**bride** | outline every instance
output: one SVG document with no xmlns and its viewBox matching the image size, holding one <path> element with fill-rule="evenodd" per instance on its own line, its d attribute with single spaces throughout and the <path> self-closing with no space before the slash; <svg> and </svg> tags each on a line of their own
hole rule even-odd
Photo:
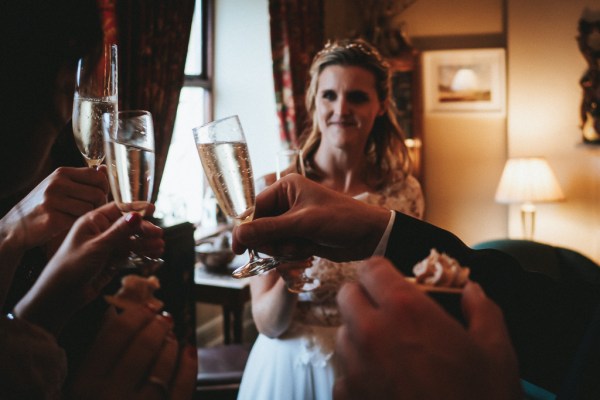
<svg viewBox="0 0 600 400">
<path fill-rule="evenodd" d="M 419 182 L 410 173 L 410 163 L 402 132 L 396 120 L 395 104 L 391 94 L 390 66 L 373 46 L 362 40 L 342 40 L 327 44 L 314 58 L 310 71 L 310 82 L 305 101 L 313 126 L 302 136 L 302 149 L 305 156 L 307 177 L 327 187 L 362 201 L 422 218 L 424 210 L 424 199 Z M 309 292 L 291 293 L 281 275 L 276 270 L 251 278 L 252 311 L 259 335 L 253 347 L 244 372 L 238 399 L 330 399 L 337 371 L 334 351 L 336 330 L 341 325 L 336 300 L 337 292 L 344 282 L 354 279 L 356 263 L 338 263 L 315 257 L 310 266 L 311 277 L 321 282 L 319 287 Z M 264 177 L 266 185 L 274 182 L 274 175 Z"/>
</svg>

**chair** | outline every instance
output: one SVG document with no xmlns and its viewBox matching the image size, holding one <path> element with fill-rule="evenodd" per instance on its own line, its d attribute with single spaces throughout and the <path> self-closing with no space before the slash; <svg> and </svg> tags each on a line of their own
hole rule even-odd
<svg viewBox="0 0 600 400">
<path fill-rule="evenodd" d="M 155 222 L 164 229 L 165 251 L 163 255 L 164 263 L 156 273 L 161 283 L 161 288 L 156 292 L 156 296 L 165 302 L 165 310 L 172 314 L 174 321 L 174 332 L 180 341 L 195 344 L 196 331 L 195 308 L 196 299 L 194 278 L 195 268 L 195 255 L 194 226 L 190 223 L 186 222 L 171 226 L 164 226 L 160 220 Z M 198 364 L 197 387 L 194 398 L 205 400 L 223 400 L 236 399 L 241 379 L 249 353 L 250 345 L 244 344 L 228 344 L 219 346 L 198 348 Z"/>
<path fill-rule="evenodd" d="M 583 281 L 591 283 L 600 283 L 600 268 L 595 262 L 580 253 L 570 249 L 539 242 L 529 240 L 509 239 L 500 239 L 478 243 L 473 246 L 474 249 L 494 249 L 499 250 L 510 255 L 518 261 L 525 270 L 542 273 L 558 281 L 569 278 Z"/>
<path fill-rule="evenodd" d="M 189 222 L 185 222 L 170 226 L 164 226 L 159 219 L 156 223 L 163 228 L 165 244 L 165 250 L 162 256 L 164 263 L 155 274 L 160 282 L 160 287 L 155 296 L 164 302 L 164 310 L 172 315 L 174 322 L 174 333 L 179 341 L 195 345 L 196 332 L 195 309 L 195 302 L 193 295 L 195 260 L 194 225 Z"/>
<path fill-rule="evenodd" d="M 558 390 L 565 373 L 564 369 L 569 365 L 573 355 L 571 349 L 576 348 L 579 342 L 576 335 L 569 336 L 574 342 L 563 343 L 563 351 L 556 351 L 551 354 L 543 350 L 548 344 L 556 343 L 554 336 L 561 337 L 559 333 L 584 331 L 590 314 L 595 310 L 595 300 L 592 296 L 600 282 L 600 267 L 593 261 L 579 252 L 566 248 L 529 240 L 507 239 L 498 239 L 474 244 L 473 249 L 493 249 L 501 251 L 511 256 L 518 261 L 524 270 L 546 275 L 556 282 L 565 295 L 558 299 L 552 299 L 554 304 L 540 304 L 538 309 L 545 313 L 557 310 L 556 323 L 549 325 L 546 343 L 536 348 L 536 343 L 531 343 L 532 351 L 526 360 L 520 359 L 521 365 L 522 385 L 526 399 L 543 400 L 555 398 L 554 392 Z M 566 326 L 559 324 L 563 321 L 572 321 Z"/>
<path fill-rule="evenodd" d="M 194 399 L 203 400 L 207 399 L 214 400 L 236 400 L 243 373 L 250 351 L 250 345 L 246 344 L 226 344 L 221 346 L 198 348 L 198 355 L 199 365 L 196 389 Z"/>
</svg>

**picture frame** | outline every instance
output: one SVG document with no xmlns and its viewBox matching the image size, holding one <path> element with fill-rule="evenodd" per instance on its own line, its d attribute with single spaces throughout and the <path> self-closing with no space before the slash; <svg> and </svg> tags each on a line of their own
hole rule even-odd
<svg viewBox="0 0 600 400">
<path fill-rule="evenodd" d="M 506 79 L 505 50 L 501 48 L 438 50 L 422 52 L 424 107 L 426 113 L 482 113 L 505 114 L 506 104 Z"/>
</svg>

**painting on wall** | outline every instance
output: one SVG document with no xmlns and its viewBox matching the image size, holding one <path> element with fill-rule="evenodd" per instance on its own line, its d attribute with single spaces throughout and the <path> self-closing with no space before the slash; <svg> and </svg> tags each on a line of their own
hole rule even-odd
<svg viewBox="0 0 600 400">
<path fill-rule="evenodd" d="M 440 50 L 423 52 L 423 86 L 425 109 L 427 113 L 472 112 L 505 113 L 506 92 L 505 65 L 505 50 L 501 48 L 486 49 Z"/>
<path fill-rule="evenodd" d="M 600 20 L 594 21 L 588 21 L 582 18 L 579 22 L 579 34 L 577 38 L 579 48 L 589 66 L 580 80 L 580 84 L 583 90 L 583 96 L 580 108 L 581 125 L 584 143 L 589 144 L 600 145 Z"/>
</svg>

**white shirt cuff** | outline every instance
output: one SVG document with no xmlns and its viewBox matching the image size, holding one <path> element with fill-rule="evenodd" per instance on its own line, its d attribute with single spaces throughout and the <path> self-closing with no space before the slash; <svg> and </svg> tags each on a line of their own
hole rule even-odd
<svg viewBox="0 0 600 400">
<path fill-rule="evenodd" d="M 386 251 L 389 239 L 390 234 L 395 220 L 395 215 L 396 215 L 395 211 L 391 210 L 390 212 L 391 214 L 386 229 L 383 234 L 372 256 L 384 256 Z"/>
</svg>

